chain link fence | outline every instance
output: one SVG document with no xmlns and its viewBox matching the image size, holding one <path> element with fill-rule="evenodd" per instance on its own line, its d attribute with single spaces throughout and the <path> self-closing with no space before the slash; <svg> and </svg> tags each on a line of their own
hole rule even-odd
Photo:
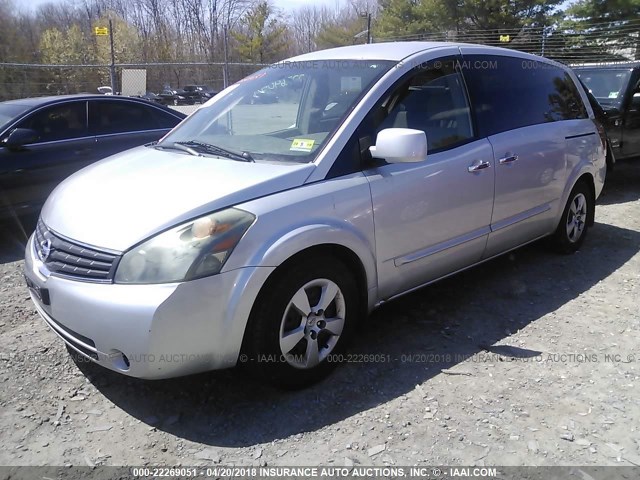
<svg viewBox="0 0 640 480">
<path fill-rule="evenodd" d="M 98 93 L 98 88 L 111 85 L 111 67 L 107 65 L 50 65 L 5 63 L 0 65 L 0 101 L 12 99 L 38 96 L 83 93 Z M 141 96 L 148 92 L 159 93 L 166 89 L 178 90 L 187 85 L 204 85 L 215 91 L 221 91 L 225 84 L 224 64 L 196 63 L 154 63 L 152 64 L 121 64 L 114 67 L 116 92 L 128 95 Z M 227 86 L 262 68 L 263 64 L 229 63 L 227 67 Z"/>
<path fill-rule="evenodd" d="M 561 28 L 557 25 L 545 27 L 528 27 L 510 30 L 488 30 L 428 32 L 414 35 L 405 35 L 373 39 L 375 42 L 420 40 L 425 41 L 446 41 L 472 43 L 510 48 L 547 57 L 569 64 L 579 64 L 597 62 L 620 62 L 640 59 L 640 19 L 635 19 L 616 26 L 610 23 L 592 24 L 577 30 Z M 115 90 L 127 95 L 144 95 L 148 92 L 159 93 L 166 89 L 177 90 L 187 85 L 205 85 L 214 91 L 218 91 L 263 67 L 263 64 L 227 63 L 225 83 L 225 63 L 203 63 L 174 63 L 124 64 L 113 66 Z M 107 65 L 60 65 L 8 64 L 0 64 L 0 101 L 35 96 L 81 93 L 98 93 L 98 87 L 111 85 L 111 67 Z"/>
<path fill-rule="evenodd" d="M 375 39 L 377 41 L 442 41 L 470 43 L 509 48 L 546 57 L 570 65 L 577 65 L 587 63 L 626 62 L 640 59 L 640 18 L 616 23 L 612 22 L 594 23 L 572 28 L 555 25 L 535 27 L 523 27 L 518 29 L 478 30 L 467 31 L 463 29 L 450 31 L 431 32 L 409 35 L 392 36 Z"/>
</svg>

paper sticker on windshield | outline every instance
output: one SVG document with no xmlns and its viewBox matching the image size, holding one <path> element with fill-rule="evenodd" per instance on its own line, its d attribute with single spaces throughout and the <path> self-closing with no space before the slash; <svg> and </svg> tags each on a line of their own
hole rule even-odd
<svg viewBox="0 0 640 480">
<path fill-rule="evenodd" d="M 608 98 L 614 98 L 614 99 L 618 97 L 618 93 L 620 92 L 614 91 L 612 92 L 610 92 Z"/>
<path fill-rule="evenodd" d="M 291 144 L 290 151 L 309 152 L 311 151 L 314 145 L 315 141 L 312 139 L 294 139 Z"/>
<path fill-rule="evenodd" d="M 360 92 L 362 89 L 362 81 L 361 77 L 355 76 L 349 77 L 341 77 L 341 92 Z"/>
</svg>

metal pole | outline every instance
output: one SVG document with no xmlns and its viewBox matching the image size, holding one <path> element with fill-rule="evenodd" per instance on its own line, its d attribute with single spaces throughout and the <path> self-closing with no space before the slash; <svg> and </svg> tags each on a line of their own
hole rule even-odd
<svg viewBox="0 0 640 480">
<path fill-rule="evenodd" d="M 545 55 L 545 51 L 546 33 L 546 28 L 544 25 L 542 28 L 542 32 L 541 51 L 541 56 L 543 56 Z"/>
<path fill-rule="evenodd" d="M 229 79 L 228 78 L 228 40 L 227 27 L 226 24 L 223 28 L 223 48 L 224 54 L 223 77 L 223 88 L 227 88 Z"/>
<path fill-rule="evenodd" d="M 367 13 L 367 44 L 370 44 L 371 42 L 371 13 Z"/>
<path fill-rule="evenodd" d="M 111 55 L 110 74 L 110 79 L 112 94 L 116 95 L 116 80 L 115 63 L 114 40 L 112 20 L 109 18 L 109 24 L 110 46 Z"/>
</svg>

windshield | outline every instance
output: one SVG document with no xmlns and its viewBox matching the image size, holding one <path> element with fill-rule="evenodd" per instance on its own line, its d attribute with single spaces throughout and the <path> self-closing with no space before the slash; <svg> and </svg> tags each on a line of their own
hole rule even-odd
<svg viewBox="0 0 640 480">
<path fill-rule="evenodd" d="M 252 161 L 311 162 L 359 99 L 395 63 L 386 61 L 342 60 L 334 61 L 286 62 L 268 67 L 239 81 L 201 107 L 183 123 L 169 134 L 157 146 L 161 148 L 170 148 L 180 144 L 185 144 L 198 153 L 232 157 L 220 154 L 220 149 L 233 153 L 236 159 L 245 158 Z"/>
<path fill-rule="evenodd" d="M 619 107 L 621 103 L 628 84 L 631 73 L 629 70 L 595 68 L 593 69 L 581 69 L 576 72 L 578 76 L 601 105 Z"/>
<path fill-rule="evenodd" d="M 0 103 L 0 132 L 4 127 L 5 125 L 9 123 L 15 118 L 21 114 L 29 109 L 30 107 L 25 105 L 13 104 Z"/>
</svg>

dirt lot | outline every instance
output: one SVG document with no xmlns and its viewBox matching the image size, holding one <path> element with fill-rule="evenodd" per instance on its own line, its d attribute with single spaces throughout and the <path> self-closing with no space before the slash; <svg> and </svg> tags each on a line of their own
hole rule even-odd
<svg viewBox="0 0 640 480">
<path fill-rule="evenodd" d="M 388 304 L 363 323 L 351 354 L 383 354 L 386 362 L 360 362 L 368 357 L 357 356 L 323 383 L 301 392 L 285 393 L 257 384 L 234 371 L 217 372 L 171 381 L 141 382 L 86 364 L 74 364 L 61 342 L 36 315 L 21 278 L 23 235 L 20 228 L 3 226 L 0 241 L 0 411 L 1 465 L 141 465 L 145 464 L 186 465 L 384 465 L 446 464 L 481 465 L 640 465 L 640 306 L 640 163 L 621 165 L 608 180 L 596 214 L 597 221 L 580 253 L 561 257 L 536 244 Z"/>
</svg>

